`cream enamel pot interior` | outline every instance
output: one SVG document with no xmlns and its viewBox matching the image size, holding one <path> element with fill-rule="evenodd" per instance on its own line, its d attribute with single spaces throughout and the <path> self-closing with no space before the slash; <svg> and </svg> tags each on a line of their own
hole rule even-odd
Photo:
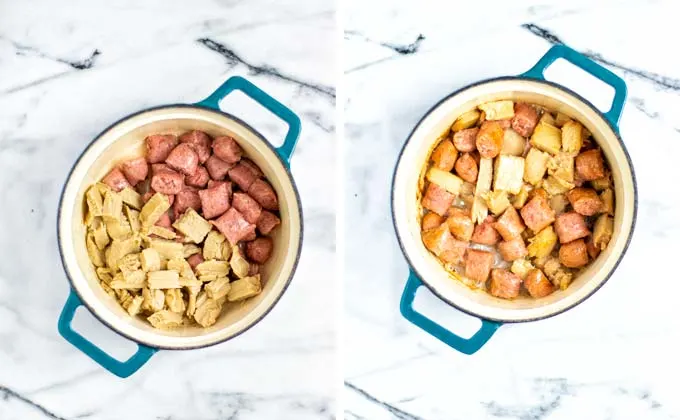
<svg viewBox="0 0 680 420">
<path fill-rule="evenodd" d="M 122 119 L 105 130 L 87 147 L 74 166 L 64 187 L 59 208 L 58 229 L 59 248 L 66 273 L 71 283 L 72 290 L 59 320 L 59 330 L 62 336 L 108 370 L 121 377 L 127 377 L 136 371 L 159 349 L 192 349 L 213 345 L 233 338 L 250 328 L 267 314 L 281 297 L 292 278 L 300 255 L 302 238 L 302 211 L 297 190 L 289 170 L 289 159 L 294 150 L 300 131 L 300 120 L 292 111 L 243 78 L 233 76 L 206 99 L 194 105 L 170 105 L 142 111 Z M 169 331 L 157 330 L 141 319 L 130 317 L 115 300 L 106 294 L 99 284 L 93 267 L 88 258 L 85 245 L 84 194 L 88 187 L 102 178 L 120 160 L 144 155 L 144 137 L 154 133 L 171 133 L 176 134 L 195 129 L 202 130 L 212 136 L 229 135 L 236 139 L 246 155 L 260 167 L 278 195 L 280 207 L 281 224 L 273 233 L 274 251 L 270 260 L 262 267 L 263 289 L 261 294 L 244 302 L 228 304 L 215 325 L 209 328 L 187 327 Z M 275 149 L 258 133 L 240 120 L 219 110 L 219 102 L 227 95 L 236 90 L 242 91 L 288 124 L 288 132 L 282 146 Z M 75 311 L 81 304 L 85 305 L 99 320 L 119 334 L 139 344 L 139 350 L 127 361 L 119 361 L 108 355 L 71 328 L 71 324 Z"/>
<path fill-rule="evenodd" d="M 618 133 L 618 122 L 626 96 L 626 86 L 622 79 L 572 49 L 560 45 L 554 47 L 529 71 L 518 77 L 507 77 L 483 81 L 455 92 L 437 104 L 422 118 L 405 143 L 396 167 L 393 181 L 392 200 L 393 219 L 400 246 L 412 270 L 401 300 L 401 313 L 410 321 L 452 347 L 466 354 L 472 354 L 484 345 L 502 323 L 532 321 L 556 315 L 577 305 L 595 292 L 607 281 L 625 253 L 633 231 L 637 208 L 636 184 L 631 161 Z M 601 148 L 611 168 L 615 187 L 615 215 L 613 236 L 607 249 L 564 291 L 557 291 L 547 297 L 539 299 L 521 298 L 508 301 L 494 297 L 483 291 L 470 289 L 450 275 L 425 247 L 421 239 L 419 183 L 431 151 L 458 116 L 482 103 L 501 99 L 529 102 L 562 112 L 584 124 Z M 543 79 L 543 71 L 558 58 L 563 58 L 616 89 L 611 110 L 603 114 L 587 101 L 568 89 Z M 460 337 L 413 309 L 413 302 L 416 290 L 423 284 L 439 298 L 458 309 L 483 320 L 478 332 L 468 339 Z"/>
</svg>

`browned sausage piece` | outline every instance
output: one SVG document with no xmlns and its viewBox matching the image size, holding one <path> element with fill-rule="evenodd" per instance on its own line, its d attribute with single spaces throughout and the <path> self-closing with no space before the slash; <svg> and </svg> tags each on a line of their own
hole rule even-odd
<svg viewBox="0 0 680 420">
<path fill-rule="evenodd" d="M 468 243 L 456 240 L 450 232 L 446 224 L 439 225 L 439 227 L 425 231 L 422 235 L 423 242 L 430 251 L 447 263 L 454 264 L 459 264 L 463 262 Z"/>
<path fill-rule="evenodd" d="M 199 161 L 198 155 L 191 145 L 187 144 L 180 144 L 172 150 L 165 162 L 171 168 L 188 176 L 192 176 L 195 174 L 198 167 Z"/>
<path fill-rule="evenodd" d="M 528 273 L 524 281 L 525 287 L 533 298 L 539 298 L 547 296 L 551 294 L 554 290 L 553 284 L 550 281 L 540 269 L 531 269 Z"/>
<path fill-rule="evenodd" d="M 450 140 L 446 139 L 439 143 L 432 153 L 431 158 L 434 164 L 433 166 L 448 172 L 452 170 L 457 157 L 457 152 L 453 144 Z"/>
<path fill-rule="evenodd" d="M 559 261 L 565 266 L 571 268 L 576 268 L 584 266 L 588 263 L 588 255 L 586 243 L 582 238 L 568 243 L 562 244 L 559 250 Z"/>
<path fill-rule="evenodd" d="M 555 212 L 551 207 L 548 200 L 542 195 L 535 195 L 520 211 L 521 215 L 527 227 L 529 227 L 534 232 L 538 232 L 555 221 Z"/>
<path fill-rule="evenodd" d="M 474 230 L 474 223 L 470 217 L 469 211 L 457 208 L 451 208 L 449 211 L 449 216 L 446 221 L 450 231 L 458 239 L 464 241 L 470 241 L 472 235 Z"/>
<path fill-rule="evenodd" d="M 495 259 L 492 253 L 485 251 L 469 249 L 467 253 L 465 264 L 465 276 L 479 283 L 483 283 L 486 282 L 488 278 Z"/>
<path fill-rule="evenodd" d="M 202 166 L 198 166 L 197 170 L 193 176 L 189 176 L 185 178 L 185 183 L 188 185 L 200 188 L 204 188 L 210 179 L 210 176 L 206 168 Z"/>
<path fill-rule="evenodd" d="M 238 185 L 243 191 L 247 191 L 255 180 L 259 177 L 257 172 L 251 167 L 243 161 L 234 166 L 228 173 L 230 179 Z"/>
<path fill-rule="evenodd" d="M 605 176 L 605 170 L 603 158 L 600 149 L 592 149 L 579 154 L 575 159 L 575 166 L 576 172 L 580 178 L 586 181 L 592 181 L 601 178 Z"/>
<path fill-rule="evenodd" d="M 233 197 L 231 205 L 243 214 L 244 218 L 250 223 L 256 223 L 260 217 L 262 209 L 259 203 L 247 194 L 238 192 L 233 194 Z"/>
<path fill-rule="evenodd" d="M 503 130 L 510 128 L 512 123 L 512 119 L 503 119 L 501 120 L 495 120 L 500 126 Z"/>
<path fill-rule="evenodd" d="M 225 162 L 216 156 L 215 155 L 211 155 L 204 164 L 210 176 L 214 180 L 219 181 L 224 179 L 230 169 L 231 169 L 236 165 L 234 164 Z"/>
<path fill-rule="evenodd" d="M 257 227 L 261 234 L 266 235 L 268 234 L 281 223 L 280 219 L 274 214 L 268 211 L 264 210 L 261 213 L 260 217 L 256 223 Z"/>
<path fill-rule="evenodd" d="M 197 253 L 190 256 L 185 260 L 188 262 L 192 269 L 195 269 L 197 265 L 205 261 L 201 253 Z"/>
<path fill-rule="evenodd" d="M 127 179 L 123 173 L 119 168 L 115 167 L 102 179 L 102 182 L 112 188 L 114 191 L 119 192 L 125 188 L 131 186 Z"/>
<path fill-rule="evenodd" d="M 554 226 L 556 233 L 559 237 L 560 243 L 564 244 L 587 236 L 590 234 L 583 216 L 575 212 L 568 212 L 557 216 Z"/>
<path fill-rule="evenodd" d="M 477 163 L 473 157 L 468 153 L 464 153 L 455 163 L 455 170 L 458 175 L 464 180 L 471 183 L 475 183 L 477 179 L 478 174 L 478 170 Z"/>
<path fill-rule="evenodd" d="M 149 169 L 148 163 L 144 157 L 139 157 L 141 158 L 133 159 L 125 162 L 120 166 L 125 176 L 128 181 L 132 186 L 136 186 L 139 182 L 143 181 L 147 178 Z"/>
<path fill-rule="evenodd" d="M 146 157 L 149 163 L 157 163 L 165 161 L 178 142 L 177 136 L 168 134 L 158 135 L 147 136 L 145 140 L 147 152 Z"/>
<path fill-rule="evenodd" d="M 525 226 L 516 210 L 510 205 L 492 226 L 497 230 L 506 242 L 520 236 L 525 229 Z"/>
<path fill-rule="evenodd" d="M 214 139 L 212 146 L 214 154 L 219 158 L 224 161 L 228 163 L 234 164 L 238 162 L 241 158 L 242 154 L 242 150 L 236 141 L 232 137 L 226 136 L 222 136 Z"/>
<path fill-rule="evenodd" d="M 217 219 L 211 222 L 227 239 L 231 245 L 236 244 L 240 241 L 255 235 L 255 225 L 247 222 L 243 215 L 234 208 L 230 208 L 221 216 Z"/>
<path fill-rule="evenodd" d="M 529 137 L 533 132 L 538 122 L 539 118 L 537 111 L 531 105 L 524 103 L 517 103 L 515 106 L 515 115 L 512 120 L 512 129 L 524 137 Z"/>
<path fill-rule="evenodd" d="M 430 183 L 426 190 L 424 197 L 422 199 L 422 203 L 423 207 L 440 215 L 441 217 L 445 215 L 453 202 L 455 196 L 447 191 L 443 188 L 434 183 Z"/>
<path fill-rule="evenodd" d="M 494 296 L 505 299 L 511 299 L 517 297 L 519 294 L 522 281 L 520 277 L 509 271 L 504 269 L 493 269 L 491 273 L 490 293 Z"/>
<path fill-rule="evenodd" d="M 524 257 L 529 254 L 528 253 L 525 243 L 521 236 L 520 236 L 508 241 L 503 241 L 498 244 L 498 249 L 503 259 L 510 262 Z"/>
<path fill-rule="evenodd" d="M 585 216 L 591 216 L 597 214 L 603 208 L 603 203 L 595 190 L 588 188 L 574 188 L 567 193 L 567 196 L 573 208 L 576 212 Z"/>
<path fill-rule="evenodd" d="M 471 152 L 476 150 L 476 139 L 480 128 L 468 128 L 454 133 L 453 138 L 453 143 L 456 149 L 461 152 Z"/>
<path fill-rule="evenodd" d="M 440 226 L 444 221 L 444 217 L 432 212 L 430 212 L 423 216 L 422 223 L 422 229 L 423 231 L 435 228 Z"/>
<path fill-rule="evenodd" d="M 246 255 L 249 260 L 259 264 L 263 264 L 267 262 L 271 255 L 273 248 L 273 242 L 271 238 L 267 237 L 261 237 L 246 243 Z"/>
<path fill-rule="evenodd" d="M 476 138 L 476 146 L 481 157 L 486 158 L 495 158 L 500 152 L 502 148 L 504 136 L 504 131 L 501 125 L 498 121 L 485 121 L 480 128 Z"/>
<path fill-rule="evenodd" d="M 242 240 L 242 241 L 247 242 L 255 240 L 257 238 L 257 234 L 254 228 L 253 230 L 248 232 L 248 233 Z"/>
<path fill-rule="evenodd" d="M 171 169 L 159 169 L 154 172 L 151 178 L 151 187 L 154 191 L 168 195 L 173 195 L 178 193 L 184 189 L 184 175 Z"/>
<path fill-rule="evenodd" d="M 173 213 L 176 218 L 180 217 L 187 209 L 191 208 L 197 211 L 201 210 L 201 201 L 198 192 L 190 189 L 186 189 L 176 194 L 175 199 L 173 206 Z"/>
<path fill-rule="evenodd" d="M 198 191 L 201 202 L 201 206 L 203 211 L 203 217 L 207 219 L 212 219 L 223 214 L 230 208 L 231 184 L 223 183 L 211 188 Z M 236 242 L 232 242 L 233 245 Z"/>
<path fill-rule="evenodd" d="M 474 230 L 471 240 L 473 242 L 486 245 L 495 245 L 501 240 L 500 236 L 493 226 L 495 222 L 495 218 L 492 216 L 488 216 L 482 223 L 477 225 Z"/>
<path fill-rule="evenodd" d="M 185 143 L 191 146 L 197 154 L 201 164 L 205 163 L 210 156 L 212 140 L 209 135 L 202 131 L 195 130 L 182 134 L 179 138 L 180 143 Z"/>
<path fill-rule="evenodd" d="M 265 209 L 277 211 L 279 207 L 277 195 L 271 185 L 262 179 L 257 179 L 252 183 L 247 192 L 253 198 Z"/>
</svg>

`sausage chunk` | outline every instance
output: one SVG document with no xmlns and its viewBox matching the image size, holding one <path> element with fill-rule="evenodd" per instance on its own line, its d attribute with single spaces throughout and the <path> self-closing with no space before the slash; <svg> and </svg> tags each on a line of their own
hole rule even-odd
<svg viewBox="0 0 680 420">
<path fill-rule="evenodd" d="M 201 201 L 198 192 L 190 189 L 184 189 L 184 190 L 176 194 L 173 206 L 173 213 L 176 219 L 183 214 L 187 209 L 191 208 L 197 211 L 201 210 Z"/>
<path fill-rule="evenodd" d="M 586 243 L 583 239 L 579 239 L 562 245 L 559 250 L 559 257 L 560 263 L 569 268 L 576 268 L 584 266 L 588 263 L 588 255 Z"/>
<path fill-rule="evenodd" d="M 256 225 L 261 234 L 266 235 L 268 234 L 281 223 L 280 219 L 274 214 L 268 211 L 264 210 L 260 213 L 260 217 L 257 222 Z"/>
<path fill-rule="evenodd" d="M 265 237 L 261 237 L 246 243 L 246 255 L 249 260 L 259 264 L 263 264 L 268 261 L 271 255 L 273 248 L 273 242 L 271 238 Z"/>
<path fill-rule="evenodd" d="M 160 168 L 155 170 L 151 178 L 151 187 L 154 191 L 168 195 L 173 195 L 178 193 L 184 189 L 184 177 L 182 174 L 171 169 Z"/>
<path fill-rule="evenodd" d="M 222 136 L 214 139 L 212 146 L 214 154 L 223 161 L 228 163 L 233 164 L 237 163 L 241 158 L 242 154 L 242 150 L 236 141 L 232 137 L 226 136 Z"/>
<path fill-rule="evenodd" d="M 277 196 L 271 185 L 262 179 L 257 179 L 252 183 L 247 192 L 253 198 L 265 209 L 277 211 L 279 207 Z"/>
<path fill-rule="evenodd" d="M 192 269 L 195 269 L 197 265 L 205 261 L 201 253 L 197 253 L 190 256 L 185 260 L 188 262 Z"/>
<path fill-rule="evenodd" d="M 510 205 L 492 226 L 498 231 L 505 241 L 509 241 L 519 236 L 525 230 L 525 226 L 515 208 Z"/>
<path fill-rule="evenodd" d="M 521 236 L 519 236 L 509 241 L 503 241 L 498 244 L 498 249 L 503 259 L 510 262 L 524 257 L 528 255 L 528 251 L 525 245 L 525 243 Z"/>
<path fill-rule="evenodd" d="M 423 216 L 422 223 L 422 231 L 433 229 L 440 226 L 445 220 L 444 217 L 432 212 L 430 212 Z"/>
<path fill-rule="evenodd" d="M 504 131 L 501 125 L 498 121 L 485 121 L 480 128 L 476 138 L 476 146 L 481 157 L 486 158 L 495 158 L 500 152 L 502 148 L 504 136 Z"/>
<path fill-rule="evenodd" d="M 159 219 L 155 224 L 157 226 L 172 230 L 173 230 L 172 223 L 172 221 L 168 213 L 169 212 L 164 212 Z"/>
<path fill-rule="evenodd" d="M 218 181 L 224 179 L 227 174 L 229 170 L 235 166 L 234 164 L 225 162 L 216 156 L 212 154 L 205 163 L 205 167 L 206 167 L 211 179 Z"/>
<path fill-rule="evenodd" d="M 447 263 L 456 265 L 462 263 L 464 259 L 468 244 L 465 242 L 456 240 L 450 232 L 446 224 L 439 225 L 439 227 L 423 232 L 422 237 L 423 242 L 430 251 Z"/>
<path fill-rule="evenodd" d="M 147 136 L 145 140 L 147 152 L 146 156 L 149 163 L 159 163 L 165 161 L 178 142 L 177 136 L 168 134 L 158 135 Z"/>
<path fill-rule="evenodd" d="M 186 144 L 180 144 L 172 150 L 165 162 L 171 168 L 188 176 L 193 176 L 197 170 L 199 162 L 198 155 L 190 145 Z"/>
<path fill-rule="evenodd" d="M 467 253 L 465 264 L 465 276 L 481 284 L 485 283 L 488 278 L 495 259 L 492 253 L 485 251 L 469 249 Z"/>
<path fill-rule="evenodd" d="M 539 298 L 547 296 L 553 292 L 554 290 L 553 284 L 550 281 L 540 269 L 531 269 L 528 273 L 524 281 L 525 287 L 533 298 Z"/>
<path fill-rule="evenodd" d="M 561 244 L 564 244 L 588 236 L 590 232 L 587 227 L 583 216 L 575 212 L 569 212 L 559 215 L 556 219 L 554 227 Z"/>
<path fill-rule="evenodd" d="M 255 225 L 248 222 L 238 210 L 231 208 L 217 219 L 211 222 L 227 239 L 230 244 L 236 244 L 240 241 L 255 235 Z"/>
<path fill-rule="evenodd" d="M 148 177 L 149 167 L 148 163 L 144 157 L 139 157 L 141 158 L 133 159 L 125 162 L 120 166 L 125 176 L 128 181 L 132 186 L 136 186 L 139 182 L 143 181 Z"/>
<path fill-rule="evenodd" d="M 449 216 L 446 221 L 450 231 L 458 239 L 464 241 L 470 241 L 472 235 L 474 230 L 474 224 L 471 219 L 468 212 L 465 210 L 457 208 L 451 208 L 449 212 Z"/>
<path fill-rule="evenodd" d="M 202 166 L 198 166 L 193 176 L 187 176 L 185 179 L 185 183 L 188 185 L 200 188 L 204 188 L 210 179 L 210 176 L 206 168 Z"/>
<path fill-rule="evenodd" d="M 504 269 L 493 269 L 491 273 L 490 293 L 494 296 L 505 299 L 513 299 L 519 295 L 522 280 L 520 277 L 509 271 Z"/>
<path fill-rule="evenodd" d="M 237 210 L 242 213 L 245 219 L 250 223 L 256 223 L 260 217 L 262 209 L 259 203 L 247 194 L 238 192 L 233 194 L 233 197 L 231 205 Z"/>
<path fill-rule="evenodd" d="M 549 202 L 543 195 L 535 195 L 520 211 L 521 215 L 527 227 L 534 232 L 538 232 L 555 221 L 555 212 L 551 207 Z"/>
<path fill-rule="evenodd" d="M 538 114 L 535 108 L 525 103 L 517 103 L 515 106 L 515 114 L 512 120 L 512 129 L 524 137 L 529 137 L 533 132 L 538 122 L 539 118 Z"/>
<path fill-rule="evenodd" d="M 183 134 L 179 138 L 180 143 L 185 143 L 191 146 L 197 154 L 199 161 L 201 164 L 205 163 L 210 156 L 211 150 L 211 145 L 212 141 L 209 135 L 202 131 L 194 130 Z"/>
<path fill-rule="evenodd" d="M 482 223 L 477 225 L 474 230 L 471 241 L 476 243 L 493 246 L 497 244 L 501 240 L 500 236 L 493 226 L 495 222 L 495 218 L 492 216 L 488 216 Z"/>
<path fill-rule="evenodd" d="M 233 186 L 231 182 L 227 181 L 221 181 L 209 180 L 207 184 L 208 189 L 216 187 L 223 184 L 228 185 L 228 186 L 230 193 L 233 189 Z"/>
<path fill-rule="evenodd" d="M 580 179 L 587 181 L 592 181 L 601 178 L 605 176 L 605 170 L 603 158 L 600 149 L 592 149 L 579 154 L 575 159 L 575 166 L 576 172 Z"/>
<path fill-rule="evenodd" d="M 424 197 L 422 199 L 422 203 L 423 207 L 441 216 L 445 215 L 453 202 L 455 196 L 435 183 L 430 183 L 426 190 Z"/>
<path fill-rule="evenodd" d="M 203 212 L 203 217 L 207 219 L 212 219 L 221 215 L 227 211 L 230 207 L 231 185 L 227 183 L 223 183 L 212 188 L 198 191 Z"/>
<path fill-rule="evenodd" d="M 478 175 L 478 166 L 476 160 L 468 153 L 464 153 L 455 163 L 455 170 L 458 175 L 464 180 L 471 183 L 475 183 Z"/>
<path fill-rule="evenodd" d="M 574 188 L 567 193 L 567 197 L 574 210 L 578 213 L 585 216 L 591 216 L 600 212 L 603 206 L 603 202 L 594 189 L 586 188 Z"/>
<path fill-rule="evenodd" d="M 457 156 L 457 152 L 453 144 L 450 140 L 446 139 L 439 143 L 432 153 L 431 158 L 434 164 L 433 166 L 448 172 L 452 170 L 456 161 Z"/>
<path fill-rule="evenodd" d="M 127 179 L 123 173 L 119 168 L 115 167 L 102 179 L 102 182 L 112 188 L 114 191 L 119 192 L 126 188 L 131 186 Z"/>
<path fill-rule="evenodd" d="M 243 191 L 247 191 L 255 180 L 259 178 L 258 172 L 253 168 L 246 163 L 242 161 L 228 171 L 229 177 L 232 181 L 238 185 Z"/>
<path fill-rule="evenodd" d="M 501 120 L 495 120 L 500 126 L 503 130 L 510 128 L 512 123 L 512 119 L 503 119 Z"/>
<path fill-rule="evenodd" d="M 453 143 L 456 149 L 461 152 L 471 152 L 476 150 L 476 139 L 480 128 L 468 128 L 454 133 L 453 138 Z"/>
</svg>

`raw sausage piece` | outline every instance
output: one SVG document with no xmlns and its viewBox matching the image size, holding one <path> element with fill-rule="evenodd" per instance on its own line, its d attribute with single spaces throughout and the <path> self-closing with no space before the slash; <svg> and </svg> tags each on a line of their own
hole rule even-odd
<svg viewBox="0 0 680 420">
<path fill-rule="evenodd" d="M 248 223 L 240 212 L 233 208 L 231 208 L 217 219 L 211 222 L 227 239 L 231 245 L 235 244 L 251 235 L 255 234 L 255 225 Z"/>
<path fill-rule="evenodd" d="M 210 176 L 206 168 L 202 166 L 198 166 L 194 175 L 193 176 L 189 176 L 185 178 L 185 183 L 188 185 L 200 188 L 204 188 L 210 179 Z"/>
<path fill-rule="evenodd" d="M 512 120 L 512 129 L 524 137 L 529 137 L 533 132 L 538 122 L 539 118 L 537 111 L 531 106 L 525 103 L 517 103 L 515 106 L 515 115 Z"/>
<path fill-rule="evenodd" d="M 242 213 L 245 219 L 250 223 L 256 223 L 260 217 L 262 209 L 259 203 L 247 194 L 238 192 L 233 194 L 233 197 L 231 205 L 237 210 Z"/>
<path fill-rule="evenodd" d="M 519 211 L 527 227 L 534 232 L 538 232 L 555 221 L 555 212 L 551 207 L 549 201 L 542 195 L 536 195 Z"/>
<path fill-rule="evenodd" d="M 263 180 L 257 179 L 252 183 L 247 192 L 253 198 L 265 209 L 275 211 L 279 209 L 277 196 L 270 184 Z"/>
<path fill-rule="evenodd" d="M 518 296 L 522 282 L 521 278 L 508 270 L 502 269 L 493 269 L 491 273 L 490 292 L 493 296 L 505 299 L 511 299 Z"/>
<path fill-rule="evenodd" d="M 197 253 L 190 256 L 185 260 L 188 262 L 192 269 L 195 269 L 197 265 L 205 261 L 201 253 Z"/>
<path fill-rule="evenodd" d="M 524 257 L 528 255 L 528 251 L 525 245 L 525 243 L 521 236 L 512 239 L 514 240 L 499 242 L 498 249 L 503 259 L 510 262 Z"/>
<path fill-rule="evenodd" d="M 439 143 L 432 153 L 431 158 L 434 163 L 434 167 L 441 169 L 448 172 L 452 170 L 456 161 L 457 156 L 457 152 L 453 144 L 450 140 L 446 139 Z"/>
<path fill-rule="evenodd" d="M 171 168 L 188 176 L 192 176 L 195 174 L 198 167 L 199 161 L 198 155 L 191 145 L 187 144 L 180 144 L 172 150 L 165 162 Z"/>
<path fill-rule="evenodd" d="M 510 205 L 492 226 L 498 231 L 505 241 L 509 241 L 519 236 L 525 230 L 525 226 L 515 208 Z"/>
<path fill-rule="evenodd" d="M 257 164 L 256 164 L 251 160 L 247 158 L 243 157 L 242 158 L 240 162 L 241 163 L 251 169 L 255 175 L 259 178 L 260 177 L 264 177 L 264 174 Z"/>
<path fill-rule="evenodd" d="M 248 233 L 242 240 L 242 241 L 247 242 L 255 240 L 257 238 L 257 234 L 254 228 L 253 230 Z"/>
<path fill-rule="evenodd" d="M 444 222 L 445 218 L 433 212 L 430 212 L 423 216 L 422 223 L 422 229 L 423 231 L 436 228 L 440 226 Z"/>
<path fill-rule="evenodd" d="M 200 163 L 205 163 L 210 156 L 211 150 L 211 145 L 212 141 L 209 135 L 202 131 L 194 130 L 183 134 L 179 138 L 180 143 L 185 143 L 189 145 L 194 149 L 198 156 Z"/>
<path fill-rule="evenodd" d="M 219 158 L 224 161 L 228 163 L 234 164 L 238 162 L 241 158 L 242 154 L 242 149 L 238 144 L 232 137 L 226 136 L 222 136 L 214 139 L 212 146 L 214 154 Z"/>
<path fill-rule="evenodd" d="M 434 183 L 430 183 L 426 190 L 424 197 L 422 199 L 422 203 L 423 207 L 434 212 L 440 216 L 444 216 L 453 202 L 455 196 L 447 191 L 443 188 Z"/>
<path fill-rule="evenodd" d="M 482 223 L 477 225 L 474 230 L 471 240 L 473 242 L 486 245 L 495 245 L 501 240 L 500 236 L 493 226 L 495 222 L 495 218 L 492 216 L 488 216 Z"/>
<path fill-rule="evenodd" d="M 456 238 L 462 241 L 470 241 L 472 235 L 474 230 L 474 225 L 468 211 L 457 208 L 451 208 L 449 212 L 449 216 L 446 221 L 449 229 Z"/>
<path fill-rule="evenodd" d="M 480 128 L 476 138 L 476 146 L 481 157 L 486 158 L 495 158 L 500 152 L 502 148 L 504 136 L 504 131 L 500 124 L 496 121 L 485 121 Z"/>
<path fill-rule="evenodd" d="M 164 212 L 159 219 L 155 224 L 157 226 L 172 230 L 173 230 L 172 226 L 172 222 L 168 212 Z"/>
<path fill-rule="evenodd" d="M 259 264 L 263 264 L 267 262 L 271 255 L 273 248 L 273 242 L 271 238 L 265 237 L 261 237 L 246 243 L 246 255 L 249 260 Z"/>
<path fill-rule="evenodd" d="M 458 175 L 464 180 L 471 183 L 475 183 L 477 179 L 478 173 L 478 168 L 477 163 L 473 157 L 468 153 L 464 153 L 455 163 L 455 170 Z"/>
<path fill-rule="evenodd" d="M 465 265 L 465 276 L 482 284 L 487 281 L 494 261 L 494 255 L 490 252 L 473 249 L 468 249 Z"/>
<path fill-rule="evenodd" d="M 456 149 L 461 152 L 471 152 L 476 150 L 476 139 L 480 128 L 468 128 L 454 133 L 453 138 L 453 143 Z"/>
<path fill-rule="evenodd" d="M 584 266 L 588 263 L 588 255 L 586 243 L 582 238 L 562 245 L 559 250 L 559 261 L 565 266 L 571 268 L 576 268 Z"/>
<path fill-rule="evenodd" d="M 114 191 L 119 192 L 125 188 L 131 186 L 127 179 L 123 173 L 119 168 L 115 167 L 102 179 L 102 182 L 112 188 Z"/>
<path fill-rule="evenodd" d="M 173 208 L 173 213 L 175 218 L 179 218 L 188 208 L 192 208 L 198 212 L 201 208 L 201 200 L 198 192 L 190 189 L 184 189 L 184 190 L 176 194 L 174 203 Z"/>
<path fill-rule="evenodd" d="M 585 216 L 591 216 L 600 212 L 603 206 L 603 202 L 594 189 L 586 188 L 576 188 L 567 192 L 567 196 L 573 208 L 576 212 Z"/>
<path fill-rule="evenodd" d="M 125 162 L 120 166 L 125 176 L 128 181 L 132 186 L 136 186 L 139 182 L 143 181 L 147 178 L 149 169 L 148 163 L 144 157 L 139 157 L 141 158 L 133 159 Z"/>
<path fill-rule="evenodd" d="M 211 155 L 205 163 L 205 167 L 206 167 L 211 179 L 218 181 L 224 179 L 230 169 L 234 167 L 235 165 L 231 163 L 228 163 L 220 159 L 216 155 Z"/>
<path fill-rule="evenodd" d="M 230 199 L 231 191 L 230 184 L 224 183 L 217 186 L 203 190 L 198 191 L 203 212 L 203 217 L 206 219 L 212 219 L 221 215 L 230 209 Z"/>
<path fill-rule="evenodd" d="M 209 189 L 224 184 L 229 186 L 229 189 L 230 193 L 233 189 L 233 186 L 231 182 L 227 181 L 221 181 L 209 180 L 207 184 L 207 188 Z"/>
<path fill-rule="evenodd" d="M 468 243 L 456 240 L 450 232 L 446 224 L 442 224 L 437 228 L 426 231 L 422 234 L 422 238 L 423 242 L 427 248 L 446 263 L 455 264 L 459 264 L 463 262 Z"/>
<path fill-rule="evenodd" d="M 261 234 L 266 235 L 268 234 L 281 223 L 280 219 L 275 215 L 269 211 L 263 210 L 260 215 L 260 217 L 256 223 L 257 227 Z"/>
<path fill-rule="evenodd" d="M 561 244 L 564 244 L 587 236 L 590 234 L 583 216 L 575 212 L 568 212 L 562 214 L 557 217 L 554 226 Z"/>
<path fill-rule="evenodd" d="M 160 135 L 150 135 L 145 139 L 147 152 L 146 156 L 149 163 L 157 163 L 165 161 L 178 142 L 177 136 L 168 134 Z"/>
<path fill-rule="evenodd" d="M 524 281 L 525 287 L 533 298 L 539 298 L 547 296 L 553 292 L 554 290 L 553 284 L 550 281 L 540 269 L 531 269 L 528 273 Z"/>
<path fill-rule="evenodd" d="M 163 163 L 156 163 L 150 165 L 151 169 L 151 175 L 154 175 L 155 173 L 164 171 L 168 170 L 172 170 L 167 164 Z"/>
<path fill-rule="evenodd" d="M 173 195 L 183 190 L 184 186 L 184 177 L 182 174 L 171 169 L 160 169 L 155 171 L 151 178 L 151 188 L 157 192 L 169 195 Z"/>
<path fill-rule="evenodd" d="M 592 181 L 601 178 L 605 176 L 605 171 L 603 158 L 600 149 L 592 149 L 579 154 L 575 159 L 575 166 L 576 172 L 580 178 L 586 181 Z"/>
<path fill-rule="evenodd" d="M 230 180 L 237 184 L 243 191 L 248 191 L 253 182 L 258 178 L 257 172 L 252 169 L 249 165 L 243 162 L 239 162 L 238 164 L 228 171 L 228 173 Z"/>
</svg>

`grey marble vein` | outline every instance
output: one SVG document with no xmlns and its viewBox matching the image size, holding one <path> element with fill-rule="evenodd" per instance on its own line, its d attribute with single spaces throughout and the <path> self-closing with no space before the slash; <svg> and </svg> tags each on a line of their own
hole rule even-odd
<svg viewBox="0 0 680 420">
<path fill-rule="evenodd" d="M 25 45 L 6 38 L 0 37 L 0 40 L 4 40 L 10 43 L 16 51 L 15 54 L 25 56 L 32 56 L 58 62 L 69 66 L 76 70 L 84 70 L 92 68 L 94 66 L 96 59 L 101 53 L 100 49 L 95 49 L 88 57 L 77 60 L 54 56 L 48 54 L 35 47 L 29 45 Z"/>
<path fill-rule="evenodd" d="M 404 420 L 426 420 L 423 418 L 399 409 L 388 403 L 380 400 L 370 394 L 364 390 L 349 382 L 345 381 L 344 383 L 345 387 L 349 388 L 370 402 L 380 406 L 391 413 L 399 419 Z"/>
<path fill-rule="evenodd" d="M 543 420 L 560 407 L 563 397 L 568 395 L 572 395 L 572 390 L 565 378 L 545 379 L 540 378 L 535 380 L 534 388 L 539 395 L 539 402 L 534 405 L 526 406 L 508 406 L 500 404 L 494 401 L 482 403 L 489 415 L 498 418 L 507 418 L 521 420 Z"/>
<path fill-rule="evenodd" d="M 396 53 L 400 55 L 409 55 L 414 54 L 418 52 L 422 41 L 426 39 L 426 38 L 422 33 L 417 36 L 415 40 L 411 43 L 407 44 L 399 44 L 387 42 L 377 41 L 370 38 L 356 31 L 345 31 L 345 39 L 348 39 L 348 36 L 357 37 L 367 42 L 379 45 L 386 48 L 390 49 Z"/>
<path fill-rule="evenodd" d="M 57 420 L 67 420 L 66 418 L 58 415 L 48 410 L 43 406 L 35 402 L 29 398 L 14 390 L 6 386 L 0 385 L 0 398 L 5 401 L 12 399 L 18 400 L 32 407 L 46 418 Z"/>
</svg>

